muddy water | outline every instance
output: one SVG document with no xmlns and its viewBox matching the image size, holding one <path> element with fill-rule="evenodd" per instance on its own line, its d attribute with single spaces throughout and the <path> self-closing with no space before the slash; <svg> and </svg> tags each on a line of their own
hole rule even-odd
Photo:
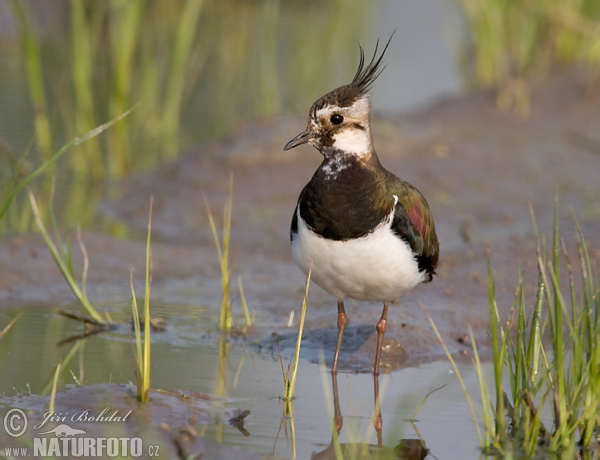
<svg viewBox="0 0 600 460">
<path fill-rule="evenodd" d="M 287 153 L 281 151 L 283 144 L 305 126 L 305 119 L 290 119 L 273 123 L 246 126 L 227 141 L 203 145 L 154 172 L 135 175 L 113 186 L 114 197 L 101 203 L 102 215 L 127 227 L 133 238 L 122 240 L 91 232 L 83 233 L 91 263 L 87 286 L 93 303 L 123 322 L 129 318 L 129 271 L 134 266 L 137 293 L 141 293 L 145 251 L 144 237 L 150 194 L 156 199 L 153 217 L 153 314 L 167 320 L 167 332 L 153 334 L 152 387 L 236 398 L 210 426 L 197 418 L 190 423 L 202 439 L 215 438 L 248 452 L 271 453 L 282 418 L 282 376 L 275 345 L 278 338 L 285 359 L 292 353 L 305 279 L 292 262 L 288 242 L 289 224 L 298 193 L 319 163 L 318 154 L 309 148 Z M 497 274 L 498 302 L 503 319 L 508 316 L 520 264 L 528 289 L 536 283 L 535 251 L 528 205 L 532 203 L 540 230 L 551 230 L 554 194 L 559 191 L 559 218 L 566 247 L 574 250 L 571 210 L 577 215 L 594 259 L 600 257 L 600 170 L 599 105 L 588 99 L 582 75 L 559 75 L 533 91 L 534 112 L 524 121 L 496 111 L 492 94 L 471 94 L 404 117 L 375 117 L 375 140 L 383 165 L 417 186 L 427 196 L 435 217 L 443 253 L 435 282 L 418 288 L 391 311 L 382 366 L 395 372 L 382 380 L 383 445 L 392 449 L 403 439 L 421 438 L 437 458 L 471 458 L 477 455 L 477 439 L 463 397 L 418 301 L 422 302 L 430 312 L 451 352 L 458 357 L 466 355 L 464 370 L 470 391 L 476 396 L 479 388 L 468 364 L 470 347 L 462 341 L 470 325 L 484 355 L 488 347 L 486 252 L 490 248 L 492 265 Z M 0 341 L 2 360 L 1 390 L 7 398 L 22 392 L 44 393 L 60 358 L 67 355 L 68 347 L 54 348 L 54 343 L 81 332 L 81 325 L 53 314 L 54 307 L 79 309 L 38 235 L 22 235 L 5 239 L 0 246 L 1 325 L 21 313 L 14 327 Z M 335 301 L 314 285 L 311 290 L 294 412 L 295 446 L 299 459 L 328 448 L 331 436 L 330 417 L 324 399 L 332 385 L 327 373 L 324 385 L 317 362 L 322 347 L 329 366 L 336 333 Z M 380 306 L 350 301 L 347 310 L 350 322 L 340 358 L 339 401 L 344 419 L 342 442 L 359 442 L 363 438 L 350 434 L 355 423 L 363 433 L 369 425 L 373 403 L 373 378 L 368 374 L 374 355 L 374 325 L 380 315 Z M 220 278 L 216 253 L 203 202 L 204 196 L 218 217 L 226 200 L 230 173 L 234 179 L 231 265 L 235 276 L 241 276 L 250 309 L 256 313 L 256 326 L 246 338 L 228 338 L 224 345 L 215 329 L 220 301 Z M 123 329 L 88 339 L 74 354 L 68 367 L 84 385 L 134 381 L 132 355 L 127 332 Z M 252 411 L 243 422 L 248 435 L 226 423 L 234 409 Z M 285 457 L 292 456 L 292 444 L 282 427 L 274 452 Z M 429 390 L 445 384 L 421 409 L 415 427 L 406 421 Z M 65 365 L 59 388 L 75 381 Z M 231 289 L 235 311 L 240 312 L 236 282 Z M 74 247 L 76 271 L 81 267 L 81 255 Z M 164 420 L 165 414 L 151 418 L 154 427 Z M 287 326 L 291 309 L 297 312 L 291 328 Z M 171 407 L 170 411 L 184 415 L 183 409 Z"/>
<path fill-rule="evenodd" d="M 142 436 L 146 444 L 158 443 L 167 455 L 174 447 L 164 429 L 166 423 L 176 434 L 179 427 L 192 425 L 201 438 L 237 447 L 247 453 L 256 452 L 263 455 L 273 452 L 283 458 L 292 457 L 294 448 L 298 458 L 331 458 L 332 415 L 327 408 L 332 402 L 332 384 L 330 374 L 317 365 L 302 360 L 293 409 L 294 435 L 290 430 L 291 418 L 283 416 L 283 404 L 279 397 L 283 388 L 280 365 L 271 354 L 260 352 L 247 343 L 220 343 L 217 334 L 207 334 L 203 326 L 209 319 L 202 309 L 173 306 L 163 309 L 159 303 L 155 309 L 168 323 L 166 332 L 153 334 L 152 359 L 152 387 L 177 390 L 171 394 L 152 392 L 149 407 L 143 409 L 132 396 L 134 390 L 126 384 L 134 379 L 131 349 L 125 328 L 87 339 L 72 346 L 55 347 L 55 341 L 80 333 L 80 325 L 38 308 L 28 310 L 1 343 L 12 345 L 4 354 L 3 369 L 11 369 L 0 376 L 0 384 L 5 390 L 4 406 L 26 409 L 31 426 L 42 424 L 37 428 L 27 428 L 30 436 L 57 426 L 52 420 L 43 425 L 43 414 L 48 411 L 49 398 L 34 395 L 47 393 L 55 371 L 55 363 L 62 357 L 72 355 L 63 365 L 65 369 L 56 402 L 57 412 L 74 414 L 87 410 L 93 415 L 106 406 L 125 414 L 132 410 L 129 422 L 97 423 L 76 422 L 69 425 L 87 432 L 87 436 L 101 436 L 119 429 L 121 434 Z M 426 445 L 431 452 L 458 458 L 468 452 L 476 453 L 477 438 L 458 383 L 446 361 L 409 368 L 380 378 L 383 428 L 382 435 L 383 445 L 392 449 L 402 441 Z M 339 402 L 343 423 L 339 442 L 377 444 L 377 436 L 372 424 L 374 378 L 368 374 L 342 373 L 338 377 Z M 447 385 L 431 395 L 412 423 L 409 419 L 428 392 L 443 385 Z M 246 409 L 250 411 L 240 429 L 227 421 Z M 236 451 L 220 450 L 217 458 L 254 458 Z M 468 384 L 475 387 L 474 376 L 467 365 L 460 365 Z M 3 446 L 20 446 L 3 433 L 0 437 Z M 196 451 L 207 452 L 208 446 L 196 444 Z M 29 347 L 15 347 L 14 342 L 27 341 Z M 10 315 L 2 314 L 0 320 L 5 323 Z M 388 451 L 385 458 L 398 458 Z M 32 354 L 31 349 L 44 350 Z M 115 384 L 97 382 L 121 382 Z"/>
</svg>

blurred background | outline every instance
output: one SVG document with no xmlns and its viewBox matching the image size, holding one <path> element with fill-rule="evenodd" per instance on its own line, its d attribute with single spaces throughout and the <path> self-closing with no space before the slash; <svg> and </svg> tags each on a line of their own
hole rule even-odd
<svg viewBox="0 0 600 460">
<path fill-rule="evenodd" d="M 360 42 L 368 57 L 396 31 L 385 58 L 387 67 L 372 90 L 377 145 L 389 168 L 423 189 L 434 211 L 444 257 L 439 279 L 419 295 L 456 353 L 463 352 L 466 323 L 475 324 L 482 343 L 489 338 L 485 265 L 493 242 L 492 260 L 499 265 L 498 303 L 511 308 L 519 259 L 534 252 L 528 203 L 533 201 L 540 230 L 553 228 L 553 195 L 560 189 L 566 219 L 577 213 L 586 235 L 600 235 L 597 126 L 600 89 L 600 0 L 0 0 L 0 305 L 0 329 L 23 315 L 0 344 L 1 390 L 5 393 L 48 393 L 60 362 L 63 382 L 72 382 L 68 360 L 78 355 L 84 383 L 126 382 L 133 377 L 129 338 L 124 330 L 76 343 L 65 353 L 56 343 L 81 332 L 80 324 L 50 311 L 47 306 L 78 307 L 40 237 L 25 189 L 2 215 L 1 207 L 25 176 L 45 164 L 49 167 L 29 184 L 38 199 L 42 221 L 56 229 L 63 256 L 70 258 L 76 235 L 65 230 L 81 226 L 91 258 L 90 298 L 117 319 L 130 317 L 130 267 L 137 267 L 136 282 L 143 272 L 149 195 L 154 193 L 152 313 L 167 320 L 168 331 L 153 336 L 153 387 L 194 389 L 251 400 L 253 438 L 226 429 L 213 435 L 230 443 L 271 449 L 281 413 L 274 396 L 282 386 L 280 364 L 265 338 L 288 333 L 304 291 L 304 276 L 291 262 L 288 239 L 292 205 L 320 159 L 318 153 L 282 152 L 284 144 L 304 127 L 309 108 L 323 94 L 350 81 L 357 68 Z M 448 458 L 469 458 L 478 444 L 458 384 L 419 414 L 424 439 Z M 403 418 L 426 387 L 457 383 L 443 361 L 425 369 L 405 369 L 390 386 L 384 414 L 392 435 L 412 429 Z M 320 398 L 322 382 L 318 365 L 305 362 L 296 413 L 299 444 L 309 455 L 328 434 L 330 419 Z M 442 356 L 422 312 L 408 308 L 397 313 L 398 367 L 405 353 L 412 363 Z M 232 259 L 240 294 L 232 287 L 232 302 L 218 266 L 217 252 L 202 200 L 207 199 L 219 223 L 226 221 L 229 174 L 235 169 Z M 247 302 L 256 313 L 255 346 L 241 375 L 246 352 L 234 335 L 215 334 L 219 306 Z M 337 331 L 331 299 L 317 289 L 311 293 L 311 338 L 303 350 L 316 353 L 328 336 L 333 347 Z M 372 408 L 371 375 L 347 373 L 341 386 L 342 404 L 352 395 L 352 406 L 368 425 Z M 99 135 L 74 146 L 54 162 L 63 145 L 131 111 Z M 352 306 L 353 325 L 372 324 L 381 307 Z M 345 355 L 363 359 L 369 369 L 374 341 Z M 82 256 L 76 247 L 70 270 L 77 279 Z M 537 274 L 537 258 L 524 259 L 524 273 Z M 534 94 L 534 90 L 565 74 L 567 79 Z M 475 394 L 480 387 L 472 370 L 470 387 Z M 427 109 L 449 97 L 453 101 Z"/>
<path fill-rule="evenodd" d="M 288 116 L 305 116 L 312 102 L 329 90 L 350 80 L 358 63 L 358 42 L 371 54 L 377 39 L 385 41 L 397 30 L 387 57 L 388 67 L 373 90 L 374 107 L 380 112 L 396 113 L 423 107 L 443 97 L 478 85 L 496 90 L 498 107 L 524 117 L 529 109 L 528 82 L 543 77 L 556 68 L 577 65 L 589 71 L 590 87 L 597 87 L 600 53 L 600 3 L 596 0 L 343 0 L 320 1 L 158 0 L 56 0 L 49 2 L 26 0 L 0 0 L 0 181 L 5 188 L 20 158 L 25 155 L 23 174 L 49 159 L 66 141 L 75 138 L 135 107 L 134 111 L 101 135 L 75 147 L 53 167 L 63 220 L 68 226 L 79 222 L 86 228 L 94 223 L 94 201 L 102 195 L 107 179 L 121 178 L 133 172 L 153 169 L 168 159 L 208 141 L 234 136 L 247 123 L 268 123 Z M 33 222 L 22 199 L 0 223 L 0 234 L 27 231 Z"/>
</svg>

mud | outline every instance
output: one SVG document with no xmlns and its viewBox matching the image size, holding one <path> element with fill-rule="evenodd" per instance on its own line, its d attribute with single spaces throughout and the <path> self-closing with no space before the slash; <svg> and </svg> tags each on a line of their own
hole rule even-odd
<svg viewBox="0 0 600 460">
<path fill-rule="evenodd" d="M 444 101 L 430 108 L 404 116 L 373 118 L 375 144 L 383 166 L 417 186 L 429 201 L 436 223 L 441 249 L 440 264 L 434 282 L 419 287 L 390 310 L 383 364 L 393 369 L 442 357 L 442 352 L 419 302 L 426 306 L 452 353 L 459 354 L 470 347 L 462 340 L 471 325 L 484 353 L 488 327 L 486 253 L 490 251 L 499 305 L 503 319 L 507 317 L 521 266 L 529 295 L 538 278 L 529 205 L 533 206 L 540 231 L 551 234 L 555 194 L 559 196 L 559 219 L 566 246 L 574 251 L 575 237 L 571 211 L 578 217 L 593 258 L 600 257 L 600 104 L 588 95 L 584 76 L 577 73 L 560 74 L 533 89 L 531 115 L 524 120 L 497 110 L 492 92 L 473 93 Z M 104 217 L 127 225 L 135 236 L 130 241 L 88 231 L 83 236 L 90 256 L 89 295 L 97 305 L 112 301 L 128 304 L 130 269 L 133 265 L 141 294 L 149 197 L 154 196 L 153 228 L 153 296 L 162 302 L 204 305 L 216 313 L 220 303 L 220 277 L 217 256 L 203 201 L 205 196 L 215 216 L 220 217 L 228 193 L 229 177 L 233 173 L 234 186 L 231 246 L 233 273 L 241 276 L 249 306 L 256 311 L 256 327 L 250 339 L 267 352 L 273 351 L 276 333 L 283 351 L 295 345 L 295 334 L 304 288 L 304 277 L 292 261 L 289 246 L 289 225 L 298 194 L 320 162 L 319 153 L 307 146 L 283 153 L 282 146 L 305 127 L 305 118 L 242 126 L 228 139 L 197 147 L 153 172 L 135 175 L 114 186 L 115 199 L 102 201 L 99 209 Z M 0 301 L 4 306 L 45 305 L 52 306 L 73 303 L 73 297 L 38 235 L 24 235 L 5 239 L 0 246 Z M 382 306 L 348 301 L 349 324 L 340 357 L 341 370 L 369 371 L 374 355 L 374 332 Z M 313 284 L 310 294 L 302 356 L 315 361 L 316 351 L 323 346 L 330 361 L 336 334 L 336 301 Z M 291 309 L 296 312 L 293 328 L 286 327 Z M 82 267 L 78 249 L 74 248 L 77 267 Z"/>
<path fill-rule="evenodd" d="M 144 450 L 162 458 L 235 458 L 252 460 L 266 457 L 223 445 L 200 437 L 193 426 L 225 423 L 236 427 L 246 435 L 250 434 L 244 429 L 243 420 L 250 412 L 234 409 L 234 401 L 194 392 L 149 390 L 150 404 L 140 404 L 136 398 L 136 389 L 133 385 L 110 384 L 98 384 L 70 388 L 56 394 L 55 402 L 56 411 L 49 411 L 50 396 L 21 395 L 1 399 L 0 403 L 23 410 L 29 419 L 24 437 L 8 437 L 4 431 L 0 435 L 1 446 L 25 447 L 33 437 L 46 438 L 84 437 L 89 438 L 131 438 L 140 437 L 144 439 Z M 0 411 L 3 415 L 8 411 L 2 407 Z"/>
<path fill-rule="evenodd" d="M 31 447 L 31 440 L 37 438 L 34 445 L 50 446 L 52 442 L 63 447 L 62 455 L 72 458 L 81 456 L 63 446 L 71 441 L 75 444 L 79 438 L 94 438 L 99 446 L 102 438 L 114 438 L 123 440 L 139 438 L 143 440 L 142 452 L 154 457 L 167 458 L 233 458 L 243 460 L 282 458 L 274 455 L 260 455 L 206 439 L 201 433 L 204 426 L 224 424 L 234 427 L 245 437 L 253 435 L 244 426 L 245 419 L 252 413 L 248 410 L 235 409 L 245 401 L 231 398 L 220 398 L 196 392 L 174 390 L 170 391 L 149 390 L 149 404 L 140 404 L 136 398 L 136 390 L 133 385 L 113 384 L 96 384 L 83 386 L 72 386 L 55 394 L 56 411 L 49 411 L 50 396 L 20 395 L 0 399 L 0 404 L 22 410 L 27 418 L 27 424 L 24 433 L 16 438 L 8 436 L 3 430 L 0 434 L 0 445 L 15 448 Z M 395 447 L 389 448 L 382 445 L 362 443 L 340 443 L 341 452 L 354 457 L 368 453 L 369 458 L 415 460 L 425 458 L 429 452 L 421 439 L 400 439 Z M 332 442 L 323 450 L 311 453 L 311 459 L 336 459 L 335 449 Z M 5 416 L 9 408 L 0 407 L 0 416 Z M 90 458 L 107 458 L 107 451 L 102 455 Z"/>
</svg>

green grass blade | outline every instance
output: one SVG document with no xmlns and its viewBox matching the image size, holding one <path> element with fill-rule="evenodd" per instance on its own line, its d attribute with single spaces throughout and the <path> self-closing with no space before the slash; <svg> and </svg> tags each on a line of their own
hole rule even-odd
<svg viewBox="0 0 600 460">
<path fill-rule="evenodd" d="M 149 388 L 150 388 L 150 360 L 151 346 L 150 325 L 151 321 L 150 310 L 150 294 L 152 279 L 152 260 L 150 247 L 151 235 L 152 208 L 153 206 L 153 195 L 150 199 L 146 255 L 145 291 L 144 308 L 144 362 L 143 387 L 144 399 L 147 400 Z"/>
<path fill-rule="evenodd" d="M 62 364 L 62 359 L 61 359 L 58 364 L 55 372 L 50 396 L 49 409 L 49 413 L 53 413 L 55 409 L 55 397 L 57 390 L 58 379 L 59 377 Z"/>
<path fill-rule="evenodd" d="M 141 361 L 143 355 L 142 350 L 141 332 L 140 323 L 139 311 L 133 283 L 133 267 L 130 272 L 130 285 L 132 297 L 132 303 L 133 323 L 134 327 L 135 339 L 136 348 L 134 349 L 135 353 L 135 358 L 137 366 L 138 378 L 138 389 L 141 388 L 140 381 L 141 377 L 143 374 L 142 362 Z"/>
<path fill-rule="evenodd" d="M 139 104 L 138 104 L 125 112 L 121 115 L 113 119 L 106 123 L 91 130 L 79 137 L 73 138 L 34 171 L 30 174 L 9 192 L 0 209 L 0 220 L 4 215 L 6 210 L 20 191 L 24 189 L 31 181 L 41 174 L 53 164 L 72 147 L 80 144 L 98 135 L 131 113 Z"/>
<path fill-rule="evenodd" d="M 473 348 L 474 358 L 474 365 L 478 378 L 482 403 L 483 418 L 485 434 L 485 446 L 490 445 L 490 438 L 495 441 L 497 437 L 495 429 L 495 424 L 492 409 L 491 411 L 492 404 L 487 384 L 483 372 L 473 332 L 471 327 L 469 324 L 469 334 Z"/>
<path fill-rule="evenodd" d="M 531 384 L 535 386 L 537 382 L 537 378 L 539 369 L 539 359 L 541 344 L 541 330 L 540 326 L 541 312 L 543 303 L 545 286 L 541 274 L 538 277 L 538 285 L 535 303 L 531 322 L 529 343 L 527 353 L 527 358 L 528 366 L 531 371 Z"/>
<path fill-rule="evenodd" d="M 29 198 L 38 228 L 51 254 L 63 276 L 69 285 L 72 291 L 84 307 L 92 317 L 94 319 L 99 322 L 104 323 L 105 319 L 100 315 L 90 303 L 86 296 L 82 292 L 73 276 L 71 274 L 64 260 L 57 249 L 49 235 L 44 225 L 33 193 L 30 190 L 29 194 Z"/>
<path fill-rule="evenodd" d="M 240 296 L 241 308 L 244 314 L 246 323 L 246 327 L 248 327 L 248 328 L 252 326 L 252 320 L 248 307 L 243 287 L 242 280 L 240 275 L 238 275 L 238 285 L 240 293 Z"/>
<path fill-rule="evenodd" d="M 488 254 L 488 296 L 490 316 L 490 324 L 494 366 L 494 370 L 496 393 L 496 432 L 500 437 L 502 442 L 504 440 L 506 431 L 504 423 L 504 394 L 502 380 L 504 361 L 504 352 L 506 344 L 504 340 L 501 347 L 499 343 L 499 337 L 501 333 L 501 329 L 499 316 L 495 298 L 495 278 L 491 270 L 491 263 Z"/>
<path fill-rule="evenodd" d="M 285 394 L 286 400 L 292 400 L 296 382 L 299 362 L 299 358 L 302 336 L 307 306 L 307 300 L 309 289 L 312 270 L 312 263 L 307 276 L 305 291 L 302 307 L 299 330 L 296 347 L 288 388 Z"/>
<path fill-rule="evenodd" d="M 475 407 L 457 366 L 443 340 L 429 313 L 423 304 L 419 302 L 420 307 L 425 313 L 433 329 L 436 336 L 453 368 L 454 372 L 458 379 L 468 404 L 469 408 L 476 430 L 481 448 L 484 449 L 486 446 L 482 437 L 475 411 Z"/>
<path fill-rule="evenodd" d="M 22 2 L 17 0 L 9 0 L 10 4 L 18 23 L 21 35 L 24 41 L 24 54 L 27 70 L 31 98 L 35 111 L 35 115 L 34 122 L 38 137 L 38 145 L 42 158 L 49 159 L 52 154 L 52 137 L 50 123 L 48 113 L 48 106 L 44 86 L 40 46 L 38 39 L 25 11 Z"/>
<path fill-rule="evenodd" d="M 174 156 L 178 150 L 178 134 L 180 115 L 184 93 L 188 66 L 197 26 L 204 4 L 203 0 L 188 0 L 185 5 L 180 15 L 178 26 L 176 30 L 171 62 L 169 67 L 168 78 L 166 85 L 164 103 L 164 114 L 163 121 L 165 133 L 165 150 L 168 156 Z"/>
</svg>

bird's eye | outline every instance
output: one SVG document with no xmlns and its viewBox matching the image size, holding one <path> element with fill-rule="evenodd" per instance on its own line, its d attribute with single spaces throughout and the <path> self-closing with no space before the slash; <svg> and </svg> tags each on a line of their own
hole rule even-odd
<svg viewBox="0 0 600 460">
<path fill-rule="evenodd" d="M 331 123 L 335 125 L 338 125 L 342 123 L 344 118 L 343 117 L 342 115 L 338 114 L 333 114 L 330 119 Z"/>
</svg>

